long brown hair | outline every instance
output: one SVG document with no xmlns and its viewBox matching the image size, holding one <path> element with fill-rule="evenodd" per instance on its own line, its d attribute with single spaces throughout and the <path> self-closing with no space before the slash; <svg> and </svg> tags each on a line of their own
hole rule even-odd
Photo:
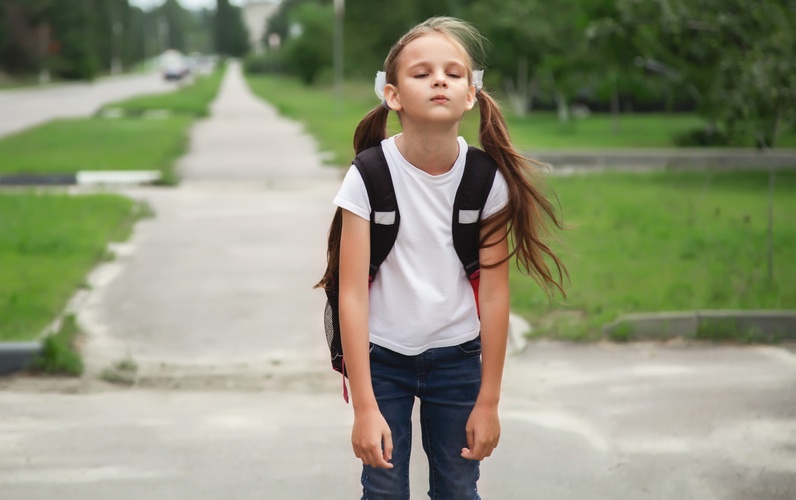
<svg viewBox="0 0 796 500">
<path fill-rule="evenodd" d="M 554 205 L 544 193 L 544 183 L 539 174 L 539 163 L 523 156 L 512 145 L 505 121 L 498 103 L 482 88 L 477 94 L 480 113 L 479 139 L 482 147 L 495 161 L 508 186 L 509 200 L 505 208 L 490 218 L 488 230 L 481 242 L 482 248 L 494 234 L 507 228 L 513 247 L 507 259 L 515 256 L 520 270 L 533 277 L 550 297 L 556 289 L 566 296 L 563 286 L 564 276 L 568 276 L 565 265 L 545 242 L 552 236 L 552 228 L 564 229 L 563 223 Z M 483 38 L 473 26 L 458 19 L 447 17 L 435 17 L 427 20 L 406 33 L 391 49 L 384 63 L 387 83 L 397 84 L 398 59 L 402 51 L 411 41 L 429 34 L 441 34 L 462 46 L 468 56 L 470 75 L 474 66 L 483 62 Z M 357 154 L 370 147 L 379 145 L 386 137 L 389 110 L 380 104 L 370 111 L 357 126 L 354 136 L 354 149 Z M 327 271 L 317 286 L 329 289 L 339 269 L 339 241 L 342 225 L 342 211 L 338 208 L 330 229 Z M 496 267 L 505 261 L 483 266 Z M 546 257 L 550 259 L 556 271 L 546 262 Z"/>
</svg>

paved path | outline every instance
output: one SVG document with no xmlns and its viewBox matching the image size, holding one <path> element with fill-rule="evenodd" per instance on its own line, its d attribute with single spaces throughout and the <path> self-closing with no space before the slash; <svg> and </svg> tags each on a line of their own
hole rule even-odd
<svg viewBox="0 0 796 500">
<path fill-rule="evenodd" d="M 327 369 L 320 320 L 322 293 L 310 289 L 323 267 L 325 231 L 332 211 L 330 202 L 340 178 L 321 166 L 309 137 L 249 94 L 234 64 L 228 72 L 211 117 L 194 128 L 190 153 L 179 164 L 186 181 L 177 189 L 153 188 L 128 190 L 128 194 L 149 201 L 158 217 L 140 223 L 130 242 L 117 248 L 120 257 L 91 276 L 92 289 L 78 315 L 89 334 L 85 347 L 90 375 L 81 380 L 14 378 L 0 380 L 0 496 L 3 500 L 86 499 L 341 499 L 358 497 L 358 465 L 349 448 L 351 410 L 340 398 L 339 378 Z M 677 344 L 583 345 L 533 342 L 524 353 L 508 358 L 502 404 L 503 439 L 495 455 L 484 463 L 481 490 L 484 499 L 700 499 L 794 499 L 796 491 L 796 347 L 708 347 Z M 138 386 L 125 389 L 98 381 L 95 375 L 128 355 L 139 364 Z M 414 441 L 413 498 L 423 498 L 424 466 L 419 440 Z"/>
<path fill-rule="evenodd" d="M 212 117 L 197 124 L 192 131 L 190 152 L 179 162 L 178 171 L 185 179 L 178 189 L 144 188 L 127 192 L 150 203 L 158 217 L 140 223 L 130 244 L 120 247 L 121 257 L 96 278 L 124 269 L 92 299 L 83 316 L 98 340 L 89 343 L 86 352 L 92 366 L 101 367 L 130 354 L 141 366 L 143 374 L 155 376 L 164 363 L 190 369 L 195 366 L 246 364 L 256 368 L 265 364 L 283 364 L 311 352 L 320 356 L 324 347 L 321 316 L 306 311 L 322 311 L 323 293 L 311 288 L 322 273 L 325 256 L 324 237 L 332 212 L 331 199 L 339 181 L 339 171 L 320 165 L 313 141 L 294 123 L 280 119 L 272 108 L 250 94 L 236 64 L 224 79 L 218 100 L 213 104 Z"/>
</svg>

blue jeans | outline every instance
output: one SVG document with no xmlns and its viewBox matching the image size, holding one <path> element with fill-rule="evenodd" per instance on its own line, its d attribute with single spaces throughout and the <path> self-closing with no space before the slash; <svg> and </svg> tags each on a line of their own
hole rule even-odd
<svg viewBox="0 0 796 500">
<path fill-rule="evenodd" d="M 411 416 L 415 397 L 420 399 L 420 417 L 423 447 L 429 462 L 429 497 L 433 499 L 468 500 L 480 499 L 476 485 L 479 475 L 479 462 L 467 460 L 460 456 L 462 448 L 467 447 L 466 426 L 480 389 L 481 377 L 481 345 L 479 338 L 456 346 L 430 349 L 416 356 L 406 356 L 376 345 L 371 344 L 370 362 L 373 387 L 380 410 L 391 430 L 393 443 L 392 470 L 362 466 L 363 500 L 406 500 L 410 498 L 409 471 L 412 425 Z"/>
</svg>

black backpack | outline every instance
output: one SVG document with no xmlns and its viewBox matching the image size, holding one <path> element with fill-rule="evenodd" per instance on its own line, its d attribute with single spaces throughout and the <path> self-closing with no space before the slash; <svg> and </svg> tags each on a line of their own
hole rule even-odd
<svg viewBox="0 0 796 500">
<path fill-rule="evenodd" d="M 454 199 L 452 219 L 452 232 L 454 247 L 472 285 L 477 305 L 480 270 L 479 261 L 481 214 L 492 186 L 497 168 L 493 159 L 481 149 L 469 146 L 463 176 Z M 373 282 L 380 266 L 392 249 L 398 233 L 400 214 L 389 169 L 381 145 L 364 150 L 356 156 L 353 163 L 357 167 L 366 187 L 371 208 L 370 221 L 370 254 L 369 283 Z M 324 285 L 328 300 L 324 312 L 324 324 L 333 369 L 345 375 L 345 370 L 340 333 L 338 296 L 339 286 L 337 268 L 335 264 L 335 270 Z M 334 245 L 339 250 L 342 214 L 342 209 L 338 207 L 329 235 L 329 255 L 339 255 L 339 251 L 332 252 Z M 376 223 L 376 213 L 380 213 L 381 223 Z M 468 222 L 460 221 L 463 210 L 465 217 Z M 388 223 L 383 223 L 385 218 L 382 214 L 386 214 Z"/>
</svg>

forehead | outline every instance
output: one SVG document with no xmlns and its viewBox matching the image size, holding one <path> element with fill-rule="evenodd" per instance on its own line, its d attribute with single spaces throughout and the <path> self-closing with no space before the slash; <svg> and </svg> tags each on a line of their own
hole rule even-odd
<svg viewBox="0 0 796 500">
<path fill-rule="evenodd" d="M 401 52 L 398 63 L 402 67 L 409 67 L 417 64 L 430 63 L 446 64 L 453 63 L 457 63 L 466 67 L 470 66 L 469 56 L 461 44 L 450 37 L 439 33 L 432 33 L 417 38 L 408 43 Z"/>
</svg>

